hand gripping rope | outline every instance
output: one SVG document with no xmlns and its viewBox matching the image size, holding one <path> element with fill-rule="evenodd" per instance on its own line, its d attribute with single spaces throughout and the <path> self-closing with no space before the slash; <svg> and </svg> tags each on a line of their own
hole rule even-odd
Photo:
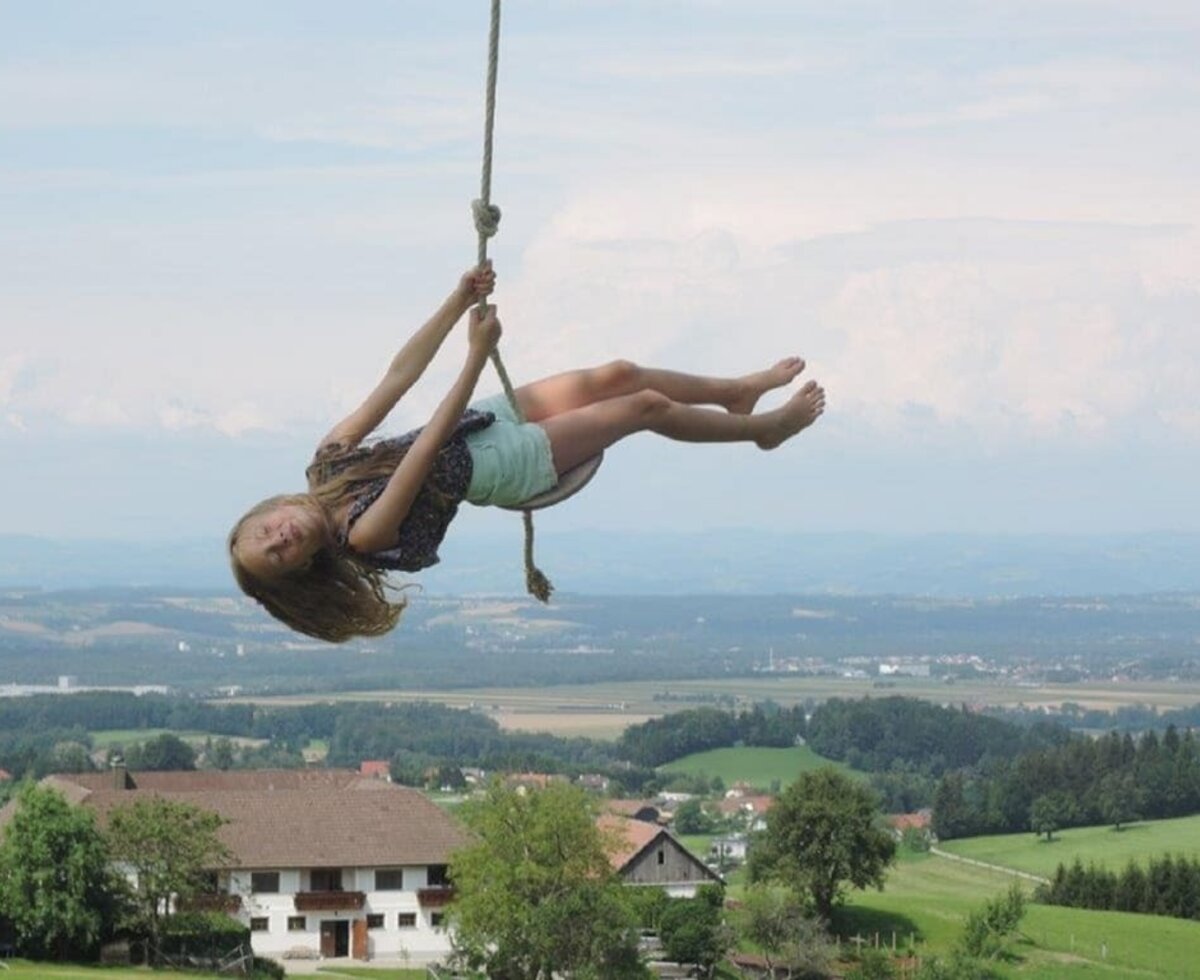
<svg viewBox="0 0 1200 980">
<path fill-rule="evenodd" d="M 497 233 L 501 213 L 499 207 L 491 203 L 491 185 L 494 123 L 499 44 L 500 0 L 492 0 L 487 71 L 484 144 L 480 198 L 471 203 L 478 239 L 477 261 L 481 265 L 487 261 L 487 240 Z M 545 492 L 507 509 L 522 511 L 525 535 L 524 554 L 527 591 L 541 602 L 548 602 L 554 588 L 543 572 L 534 565 L 533 554 L 534 533 L 532 511 L 553 505 L 573 495 L 591 480 L 603 459 L 602 452 L 564 473 L 556 485 Z M 519 421 L 525 420 L 498 348 L 493 348 L 490 357 L 510 405 Z M 486 312 L 486 299 L 481 298 L 477 306 L 481 315 Z"/>
</svg>

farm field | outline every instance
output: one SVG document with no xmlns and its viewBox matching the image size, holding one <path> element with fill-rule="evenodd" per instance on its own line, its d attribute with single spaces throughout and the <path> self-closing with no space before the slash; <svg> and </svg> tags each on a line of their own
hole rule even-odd
<svg viewBox="0 0 1200 980">
<path fill-rule="evenodd" d="M 980 837 L 949 841 L 939 846 L 946 851 L 966 857 L 1049 877 L 1060 862 L 1069 865 L 1078 857 L 1086 866 L 1090 861 L 1118 871 L 1131 860 L 1137 861 L 1169 853 L 1200 858 L 1200 815 L 1184 818 L 1136 823 L 1117 832 L 1110 826 L 1079 827 L 1057 832 L 1050 843 L 1029 833 Z"/>
<path fill-rule="evenodd" d="M 1029 903 L 1022 927 L 1025 940 L 1015 946 L 1019 961 L 1003 967 L 1014 980 L 1057 980 L 1061 977 L 1115 980 L 1138 977 L 1180 980 L 1196 976 L 1193 950 L 1200 948 L 1200 923 L 1158 917 L 1043 906 Z M 853 892 L 837 924 L 844 935 L 880 933 L 889 943 L 894 929 L 900 942 L 915 933 L 923 955 L 944 953 L 957 941 L 967 912 L 1008 888 L 1014 877 L 932 856 L 912 856 L 901 860 L 890 872 L 885 891 Z"/>
<path fill-rule="evenodd" d="M 187 730 L 181 731 L 159 728 L 146 728 L 144 729 L 123 729 L 95 730 L 90 733 L 95 748 L 100 749 L 119 746 L 127 747 L 133 744 L 145 742 L 163 734 L 172 734 L 196 747 L 201 747 L 209 737 L 215 739 L 221 737 L 207 732 Z M 264 745 L 267 740 L 233 736 L 229 740 L 236 745 Z"/>
<path fill-rule="evenodd" d="M 425 701 L 478 710 L 495 718 L 503 728 L 615 738 L 626 727 L 665 714 L 707 704 L 721 706 L 746 705 L 771 699 L 786 706 L 812 699 L 909 696 L 944 704 L 1018 705 L 1056 707 L 1066 702 L 1110 710 L 1128 704 L 1149 704 L 1163 709 L 1187 706 L 1200 702 L 1200 683 L 1135 682 L 1118 684 L 1107 682 L 1029 686 L 1005 683 L 961 681 L 951 684 L 925 678 L 863 679 L 785 674 L 693 680 L 615 682 L 530 688 L 482 688 L 443 690 L 382 690 L 341 692 L 334 694 L 236 698 L 231 700 L 281 705 L 342 701 Z"/>
<path fill-rule="evenodd" d="M 723 748 L 693 754 L 658 767 L 662 772 L 721 778 L 728 787 L 741 780 L 766 791 L 774 781 L 785 787 L 801 773 L 829 765 L 848 772 L 847 766 L 822 758 L 805 745 L 783 748 L 757 747 Z"/>
</svg>

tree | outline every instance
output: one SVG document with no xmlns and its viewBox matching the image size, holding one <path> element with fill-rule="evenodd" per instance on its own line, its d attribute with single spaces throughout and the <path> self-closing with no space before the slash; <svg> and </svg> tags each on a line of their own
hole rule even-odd
<svg viewBox="0 0 1200 980">
<path fill-rule="evenodd" d="M 694 899 L 673 899 L 662 912 L 659 925 L 659 933 L 667 959 L 674 962 L 696 964 L 702 977 L 710 977 L 733 943 L 732 937 L 722 920 L 724 890 L 722 886 L 704 886 Z"/>
<path fill-rule="evenodd" d="M 693 799 L 682 803 L 675 812 L 674 821 L 674 828 L 677 833 L 687 835 L 708 833 L 712 828 L 712 821 L 704 811 L 702 804 L 699 800 Z"/>
<path fill-rule="evenodd" d="M 479 803 L 468 805 L 462 814 L 476 841 L 451 856 L 450 873 L 456 893 L 450 909 L 457 960 L 498 980 L 548 980 L 552 975 L 576 980 L 640 978 L 648 976 L 637 955 L 636 916 L 610 863 L 609 852 L 616 842 L 605 839 L 595 821 L 592 801 L 581 789 L 557 782 L 541 790 L 523 794 L 496 783 Z"/>
<path fill-rule="evenodd" d="M 1139 793 L 1136 781 L 1131 773 L 1114 772 L 1102 777 L 1098 789 L 1098 802 L 1101 813 L 1106 822 L 1113 825 L 1116 831 L 1121 831 L 1122 826 L 1138 819 L 1140 807 Z"/>
<path fill-rule="evenodd" d="M 173 901 L 176 905 L 206 890 L 208 873 L 228 863 L 232 856 L 218 836 L 223 820 L 218 814 L 195 806 L 158 797 L 153 797 L 115 808 L 110 812 L 107 836 L 112 856 L 132 874 L 130 885 L 132 904 L 128 924 L 149 937 L 152 954 L 158 947 L 162 920 L 171 910 Z"/>
<path fill-rule="evenodd" d="M 125 754 L 126 762 L 129 768 L 147 771 L 195 770 L 196 753 L 192 746 L 177 736 L 170 733 L 163 733 L 140 744 L 132 746 Z"/>
<path fill-rule="evenodd" d="M 105 845 L 91 811 L 69 805 L 59 792 L 32 784 L 20 790 L 17 807 L 0 844 L 0 915 L 11 923 L 20 950 L 33 958 L 81 956 L 94 950 L 109 931 L 114 914 L 114 882 Z"/>
<path fill-rule="evenodd" d="M 987 901 L 982 907 L 968 913 L 961 942 L 962 951 L 969 957 L 995 959 L 1007 953 L 1007 942 L 1017 931 L 1025 912 L 1025 896 L 1019 885 L 1014 883 L 1007 892 Z"/>
<path fill-rule="evenodd" d="M 1047 842 L 1052 840 L 1052 834 L 1070 822 L 1074 811 L 1074 807 L 1069 797 L 1059 790 L 1036 797 L 1030 808 L 1030 826 L 1037 836 L 1045 833 Z"/>
<path fill-rule="evenodd" d="M 819 917 L 827 920 L 848 886 L 861 889 L 871 885 L 882 888 L 885 870 L 895 858 L 896 844 L 890 833 L 876 825 L 876 800 L 868 788 L 830 766 L 800 775 L 767 813 L 767 827 L 760 845 L 751 851 L 750 874 L 752 881 L 778 881 L 809 901 Z"/>
<path fill-rule="evenodd" d="M 790 892 L 759 886 L 746 890 L 741 912 L 740 933 L 758 948 L 766 961 L 768 976 L 778 976 L 781 969 L 785 977 L 827 974 L 834 955 L 833 945 L 825 935 L 820 921 L 808 915 L 802 903 Z"/>
<path fill-rule="evenodd" d="M 235 762 L 235 755 L 232 741 L 225 736 L 217 739 L 213 745 L 212 751 L 209 757 L 211 765 L 216 769 L 224 771 L 232 768 Z"/>
</svg>

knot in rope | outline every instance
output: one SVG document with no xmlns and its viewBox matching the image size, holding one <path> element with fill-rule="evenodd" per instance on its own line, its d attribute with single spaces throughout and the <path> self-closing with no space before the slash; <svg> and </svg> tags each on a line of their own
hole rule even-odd
<svg viewBox="0 0 1200 980">
<path fill-rule="evenodd" d="M 472 202 L 472 212 L 477 233 L 483 238 L 490 238 L 497 234 L 502 211 L 497 205 L 486 203 L 482 200 L 477 199 Z"/>
</svg>

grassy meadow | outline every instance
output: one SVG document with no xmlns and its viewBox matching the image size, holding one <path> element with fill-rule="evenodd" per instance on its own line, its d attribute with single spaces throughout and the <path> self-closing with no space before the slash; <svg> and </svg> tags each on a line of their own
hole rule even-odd
<svg viewBox="0 0 1200 980">
<path fill-rule="evenodd" d="M 1159 917 L 1043 906 L 1030 903 L 1022 924 L 1023 939 L 1014 945 L 1015 959 L 1002 967 L 1009 976 L 1023 980 L 1151 978 L 1178 980 L 1198 976 L 1195 951 L 1200 950 L 1200 923 Z M 852 892 L 835 925 L 844 936 L 878 934 L 890 945 L 893 930 L 899 943 L 914 935 L 921 955 L 944 954 L 958 941 L 967 912 L 1010 887 L 1014 877 L 930 855 L 906 855 L 890 870 L 884 891 Z"/>
<path fill-rule="evenodd" d="M 193 971 L 155 970 L 138 967 L 106 967 L 11 960 L 0 960 L 0 976 L 7 980 L 101 980 L 155 980 L 159 978 L 190 978 L 198 980 L 208 977 L 217 978 L 219 974 L 201 973 Z M 425 969 L 377 968 L 353 965 L 319 966 L 317 975 L 331 978 L 344 977 L 365 978 L 369 980 L 424 980 L 426 973 Z"/>
<path fill-rule="evenodd" d="M 215 740 L 223 736 L 195 730 L 177 730 L 161 728 L 144 728 L 140 729 L 113 729 L 95 730 L 90 733 L 95 748 L 102 749 L 118 746 L 126 748 L 132 745 L 146 742 L 164 734 L 171 734 L 197 748 L 202 747 L 209 738 Z M 229 736 L 229 740 L 236 745 L 258 745 L 265 744 L 266 740 L 239 736 Z"/>
<path fill-rule="evenodd" d="M 100 980 L 153 980 L 157 978 L 192 978 L 198 980 L 207 977 L 217 978 L 218 974 L 200 973 L 192 971 L 154 970 L 138 967 L 107 967 L 14 960 L 0 960 L 0 978 L 18 980 Z"/>
<path fill-rule="evenodd" d="M 710 779 L 719 776 L 728 787 L 739 780 L 766 791 L 774 781 L 785 787 L 803 773 L 829 764 L 848 772 L 844 765 L 822 758 L 805 745 L 784 748 L 753 747 L 723 748 L 697 753 L 678 759 L 659 767 L 662 772 L 706 777 Z"/>
<path fill-rule="evenodd" d="M 979 837 L 950 841 L 940 846 L 946 851 L 966 857 L 1049 877 L 1059 863 L 1070 864 L 1078 857 L 1084 864 L 1094 863 L 1118 872 L 1131 860 L 1137 861 L 1168 853 L 1200 858 L 1200 816 L 1131 824 L 1118 831 L 1107 825 L 1075 828 L 1057 832 L 1049 842 L 1030 833 Z"/>
</svg>

